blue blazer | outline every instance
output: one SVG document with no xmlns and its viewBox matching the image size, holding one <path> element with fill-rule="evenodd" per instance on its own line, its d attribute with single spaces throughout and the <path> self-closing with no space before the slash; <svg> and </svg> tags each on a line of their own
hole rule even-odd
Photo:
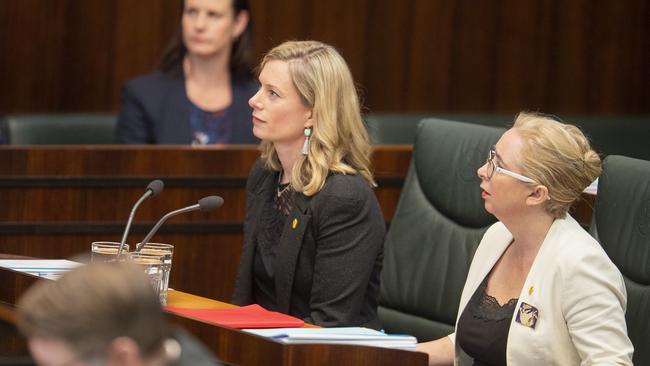
<svg viewBox="0 0 650 366">
<path fill-rule="evenodd" d="M 184 76 L 181 71 L 178 77 L 171 74 L 157 71 L 126 81 L 121 91 L 121 107 L 115 131 L 115 139 L 116 143 L 135 144 L 191 144 L 193 133 L 190 121 L 190 104 L 185 88 Z M 258 84 L 251 80 L 233 80 L 232 86 L 233 96 L 232 110 L 234 114 L 234 119 L 231 144 L 256 144 L 260 141 L 252 134 L 252 111 L 247 102 L 258 91 Z"/>
</svg>

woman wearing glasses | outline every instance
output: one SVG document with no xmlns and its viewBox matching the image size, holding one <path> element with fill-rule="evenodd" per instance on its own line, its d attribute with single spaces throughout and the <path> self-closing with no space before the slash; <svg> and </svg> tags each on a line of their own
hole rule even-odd
<svg viewBox="0 0 650 366">
<path fill-rule="evenodd" d="M 552 365 L 631 364 L 633 347 L 627 335 L 625 320 L 626 292 L 622 276 L 600 246 L 567 212 L 570 206 L 601 172 L 600 160 L 578 128 L 558 122 L 542 115 L 522 113 L 517 116 L 513 128 L 505 132 L 489 155 L 486 163 L 478 169 L 485 209 L 499 219 L 485 234 L 474 256 L 461 297 L 455 333 L 447 337 L 419 345 L 419 350 L 429 353 L 431 365 Z"/>
</svg>

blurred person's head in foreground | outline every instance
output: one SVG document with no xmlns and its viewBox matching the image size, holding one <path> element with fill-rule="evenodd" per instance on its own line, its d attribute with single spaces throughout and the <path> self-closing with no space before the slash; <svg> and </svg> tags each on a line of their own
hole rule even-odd
<svg viewBox="0 0 650 366">
<path fill-rule="evenodd" d="M 43 366 L 110 365 L 166 365 L 170 356 L 164 344 L 170 333 L 160 303 L 147 277 L 141 269 L 125 263 L 95 263 L 80 267 L 66 274 L 56 281 L 42 280 L 30 288 L 18 302 L 18 328 L 27 338 L 30 351 L 36 363 Z"/>
</svg>

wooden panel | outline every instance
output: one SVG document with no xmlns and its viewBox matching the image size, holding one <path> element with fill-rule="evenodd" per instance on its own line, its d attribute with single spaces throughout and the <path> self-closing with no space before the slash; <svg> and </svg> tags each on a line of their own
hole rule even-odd
<svg viewBox="0 0 650 366">
<path fill-rule="evenodd" d="M 28 0 L 24 1 L 3 1 L 0 7 L 0 65 L 0 113 L 68 112 L 87 111 L 113 111 L 117 109 L 119 88 L 125 79 L 151 70 L 158 60 L 161 52 L 173 31 L 177 29 L 182 0 L 144 0 L 138 1 L 120 0 L 53 0 L 49 1 Z"/>
<path fill-rule="evenodd" d="M 203 323 L 169 313 L 170 320 L 188 330 L 206 345 L 221 360 L 229 364 L 238 365 L 383 365 L 394 365 L 400 363 L 411 365 L 426 365 L 428 355 L 421 353 L 376 347 L 341 345 L 314 344 L 308 345 L 286 345 L 237 330 Z M 12 313 L 17 299 L 35 281 L 34 277 L 3 269 L 0 269 L 0 283 L 6 284 L 0 290 L 0 314 Z M 189 302 L 207 304 L 211 307 L 221 308 L 227 306 L 204 299 L 197 299 L 187 294 L 173 291 L 169 294 L 171 303 Z M 0 339 L 0 354 L 13 353 L 25 348 L 18 338 L 9 339 Z"/>
<path fill-rule="evenodd" d="M 75 257 L 82 261 L 87 254 L 92 241 L 119 241 L 132 205 L 141 195 L 150 180 L 160 177 L 167 185 L 160 196 L 149 199 L 139 208 L 129 239 L 130 244 L 139 241 L 164 213 L 193 204 L 202 197 L 215 194 L 224 197 L 225 205 L 212 213 L 195 212 L 170 219 L 153 240 L 174 244 L 176 248 L 170 286 L 203 296 L 227 301 L 232 293 L 241 250 L 245 204 L 245 183 L 249 170 L 259 154 L 256 146 L 236 146 L 199 148 L 167 146 L 66 146 L 43 146 L 39 147 L 0 147 L 0 173 L 0 252 L 47 258 Z M 375 190 L 387 222 L 393 216 L 411 154 L 411 146 L 383 146 L 375 151 L 373 158 L 379 188 Z"/>
<path fill-rule="evenodd" d="M 524 108 L 560 114 L 650 114 L 650 42 L 650 3 L 644 0 L 604 1 L 500 0 L 494 1 L 446 0 L 435 1 L 349 0 L 314 1 L 294 0 L 251 0 L 255 33 L 253 63 L 266 51 L 285 40 L 311 38 L 327 42 L 339 48 L 348 62 L 371 112 L 444 112 L 513 113 Z M 182 0 L 48 0 L 3 1 L 0 13 L 0 113 L 31 112 L 116 111 L 119 103 L 118 89 L 125 80 L 148 71 L 158 62 L 161 51 L 179 24 Z"/>
<path fill-rule="evenodd" d="M 64 1 L 51 1 L 28 0 L 24 1 L 4 1 L 0 7 L 0 55 L 0 86 L 0 112 L 31 111 L 44 107 L 50 110 L 57 110 L 59 106 L 59 95 L 63 83 L 62 74 L 64 43 L 65 5 Z"/>
</svg>

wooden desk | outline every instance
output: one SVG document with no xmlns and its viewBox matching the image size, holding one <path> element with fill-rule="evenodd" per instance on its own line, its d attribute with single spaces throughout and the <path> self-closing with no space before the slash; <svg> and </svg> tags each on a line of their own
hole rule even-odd
<svg viewBox="0 0 650 366">
<path fill-rule="evenodd" d="M 152 179 L 162 178 L 166 186 L 161 195 L 144 201 L 137 213 L 129 238 L 130 244 L 139 241 L 160 217 L 167 212 L 196 203 L 199 198 L 210 195 L 220 195 L 226 200 L 222 208 L 210 213 L 195 212 L 173 218 L 162 227 L 153 240 L 175 244 L 174 265 L 170 285 L 202 296 L 228 301 L 232 293 L 241 250 L 245 204 L 245 183 L 250 168 L 259 155 L 257 147 L 248 145 L 215 146 L 195 148 L 188 146 L 142 146 L 71 145 L 67 146 L 0 146 L 0 249 L 4 252 L 43 258 L 69 258 L 89 251 L 90 243 L 97 240 L 119 241 L 131 208 Z M 411 146 L 384 146 L 377 148 L 372 158 L 379 187 L 375 190 L 387 220 L 393 216 L 411 155 Z"/>
<path fill-rule="evenodd" d="M 212 325 L 169 313 L 170 320 L 186 329 L 195 335 L 223 361 L 235 365 L 378 365 L 427 365 L 427 354 L 384 348 L 361 346 L 316 344 L 300 345 L 287 345 L 234 329 Z M 0 303 L 0 315 L 4 321 L 14 324 L 14 306 L 17 299 L 27 288 L 38 280 L 36 277 L 5 269 L 0 268 Z M 168 300 L 169 305 L 202 308 L 219 308 L 234 307 L 232 305 L 178 291 L 171 291 Z M 4 337 L 0 342 L 0 353 L 17 353 L 25 350 L 24 343 L 18 339 L 11 340 Z"/>
<path fill-rule="evenodd" d="M 173 218 L 163 226 L 153 240 L 175 244 L 174 270 L 171 275 L 170 286 L 206 297 L 228 301 L 232 293 L 241 251 L 245 210 L 245 183 L 250 168 L 259 155 L 257 147 L 249 145 L 214 146 L 195 148 L 188 146 L 152 146 L 63 145 L 59 146 L 0 146 L 0 251 L 42 258 L 69 258 L 89 252 L 90 242 L 101 240 L 119 241 L 130 209 L 152 179 L 162 178 L 167 186 L 160 196 L 149 199 L 142 204 L 136 215 L 129 239 L 130 244 L 139 241 L 160 217 L 167 212 L 195 203 L 201 197 L 217 194 L 224 198 L 225 204 L 219 209 L 210 213 L 195 212 Z M 371 159 L 378 186 L 375 192 L 388 225 L 394 214 L 411 156 L 412 147 L 408 145 L 382 145 L 375 148 Z M 577 220 L 585 226 L 591 218 L 591 207 L 583 203 L 577 207 Z"/>
</svg>

